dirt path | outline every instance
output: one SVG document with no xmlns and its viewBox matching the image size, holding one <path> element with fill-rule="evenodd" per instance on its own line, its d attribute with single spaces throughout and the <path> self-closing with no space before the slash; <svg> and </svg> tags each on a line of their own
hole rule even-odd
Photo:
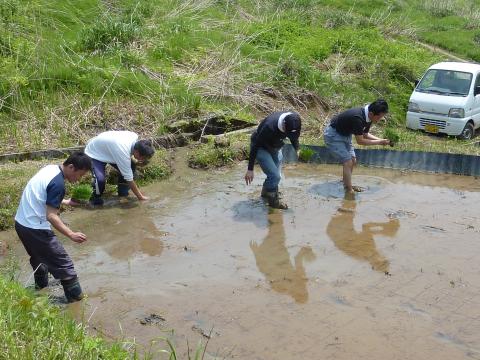
<svg viewBox="0 0 480 360">
<path fill-rule="evenodd" d="M 432 52 L 441 54 L 446 56 L 451 60 L 457 61 L 460 62 L 472 62 L 472 60 L 470 59 L 464 59 L 450 52 L 449 51 L 436 46 L 419 41 L 416 41 L 416 45 L 417 44 L 432 51 Z"/>
</svg>

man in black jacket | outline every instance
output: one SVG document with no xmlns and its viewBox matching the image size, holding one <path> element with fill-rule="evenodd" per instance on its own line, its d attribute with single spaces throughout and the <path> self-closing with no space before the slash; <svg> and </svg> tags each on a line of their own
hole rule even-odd
<svg viewBox="0 0 480 360">
<path fill-rule="evenodd" d="M 356 191 L 362 191 L 357 187 L 352 186 L 352 175 L 353 169 L 356 164 L 356 157 L 352 142 L 352 135 L 355 135 L 356 142 L 361 145 L 389 145 L 390 141 L 386 139 L 382 139 L 370 134 L 370 128 L 372 123 L 376 123 L 383 119 L 388 112 L 388 105 L 386 101 L 382 99 L 379 99 L 364 107 L 353 108 L 345 111 L 333 117 L 329 125 L 324 132 L 324 140 L 327 147 L 343 164 L 343 181 L 346 193 L 352 194 Z"/>
<path fill-rule="evenodd" d="M 299 139 L 301 128 L 301 119 L 299 114 L 294 112 L 275 112 L 266 117 L 259 125 L 256 131 L 252 134 L 248 169 L 245 175 L 245 180 L 247 185 L 251 183 L 254 177 L 254 163 L 256 159 L 263 171 L 267 176 L 262 188 L 262 195 L 268 202 L 269 206 L 274 208 L 287 209 L 287 205 L 279 199 L 278 187 L 281 177 L 280 171 L 282 156 L 281 149 L 284 144 L 283 140 L 288 137 L 291 143 L 297 152 L 299 148 Z"/>
</svg>

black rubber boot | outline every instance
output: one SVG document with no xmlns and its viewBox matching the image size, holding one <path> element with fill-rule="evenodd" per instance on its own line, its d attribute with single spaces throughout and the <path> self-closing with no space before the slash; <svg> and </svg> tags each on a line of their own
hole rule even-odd
<svg viewBox="0 0 480 360">
<path fill-rule="evenodd" d="M 69 303 L 75 302 L 83 299 L 84 296 L 79 282 L 78 277 L 74 277 L 74 278 L 66 280 L 61 280 L 61 283 L 63 287 L 66 298 Z"/>
<path fill-rule="evenodd" d="M 34 274 L 35 285 L 35 289 L 38 290 L 42 289 L 48 286 L 49 279 L 48 276 L 48 268 L 45 264 L 41 263 L 37 269 Z"/>
<path fill-rule="evenodd" d="M 273 208 L 280 209 L 288 209 L 288 205 L 280 200 L 278 192 L 266 192 L 266 196 L 265 197 L 267 201 L 269 206 Z"/>
</svg>

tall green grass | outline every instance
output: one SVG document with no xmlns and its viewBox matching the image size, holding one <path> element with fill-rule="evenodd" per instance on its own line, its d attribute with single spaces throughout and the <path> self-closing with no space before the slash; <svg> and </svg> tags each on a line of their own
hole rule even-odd
<svg viewBox="0 0 480 360">
<path fill-rule="evenodd" d="M 71 319 L 58 308 L 49 304 L 46 296 L 36 296 L 17 282 L 7 280 L 0 274 L 0 326 L 0 336 L 2 340 L 0 344 L 0 359 L 16 360 L 37 359 L 129 359 L 138 357 L 125 351 L 120 343 L 107 344 L 100 338 L 87 335 L 85 328 Z"/>
<path fill-rule="evenodd" d="M 0 65 L 4 71 L 0 72 L 0 144 L 3 149 L 24 150 L 84 143 L 90 137 L 107 128 L 126 128 L 152 136 L 165 132 L 166 124 L 181 119 L 190 119 L 217 109 L 244 112 L 249 117 L 258 117 L 280 106 L 291 107 L 289 102 L 264 106 L 265 96 L 250 90 L 273 88 L 284 94 L 295 94 L 307 90 L 327 99 L 334 109 L 348 108 L 383 97 L 391 104 L 392 123 L 403 127 L 406 107 L 414 81 L 429 65 L 444 58 L 416 45 L 418 39 L 445 47 L 461 56 L 480 61 L 480 50 L 476 45 L 480 12 L 478 4 L 472 0 L 373 1 L 365 0 L 291 0 L 239 1 L 187 0 L 144 1 L 132 0 L 107 1 L 39 0 L 34 2 L 3 0 L 0 4 Z"/>
</svg>

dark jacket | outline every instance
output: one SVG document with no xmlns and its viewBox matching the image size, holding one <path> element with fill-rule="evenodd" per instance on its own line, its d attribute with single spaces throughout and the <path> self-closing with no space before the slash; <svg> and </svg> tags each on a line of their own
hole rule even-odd
<svg viewBox="0 0 480 360">
<path fill-rule="evenodd" d="M 280 131 L 278 127 L 278 121 L 280 116 L 286 112 L 275 112 L 266 117 L 259 125 L 256 131 L 252 134 L 251 139 L 250 153 L 248 166 L 248 170 L 253 170 L 256 156 L 258 148 L 262 148 L 271 153 L 278 152 L 284 144 L 284 139 L 288 137 L 295 150 L 298 150 L 299 146 L 299 141 L 300 131 L 292 132 L 288 133 Z"/>
</svg>

